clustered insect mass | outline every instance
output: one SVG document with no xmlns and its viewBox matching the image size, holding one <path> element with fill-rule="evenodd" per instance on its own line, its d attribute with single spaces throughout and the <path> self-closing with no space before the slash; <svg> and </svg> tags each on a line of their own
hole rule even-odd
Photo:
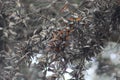
<svg viewBox="0 0 120 80">
<path fill-rule="evenodd" d="M 67 21 L 68 21 L 67 25 L 69 25 L 65 27 L 65 28 L 57 30 L 58 31 L 53 31 L 52 33 L 52 37 L 48 44 L 47 51 L 52 51 L 59 52 L 64 51 L 65 47 L 69 46 L 70 34 L 73 34 L 71 33 L 75 31 L 75 27 L 74 24 L 75 22 L 79 22 L 80 20 L 80 18 L 79 17 L 75 18 L 76 17 L 70 17 L 70 19 L 69 17 Z"/>
</svg>

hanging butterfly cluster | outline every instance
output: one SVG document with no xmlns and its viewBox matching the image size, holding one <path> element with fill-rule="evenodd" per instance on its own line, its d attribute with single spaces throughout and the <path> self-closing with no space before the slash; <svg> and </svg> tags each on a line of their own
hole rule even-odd
<svg viewBox="0 0 120 80">
<path fill-rule="evenodd" d="M 67 19 L 67 23 L 65 22 L 68 26 L 69 27 L 66 27 L 60 30 L 60 29 L 56 31 L 53 31 L 52 33 L 52 37 L 48 44 L 47 51 L 52 51 L 59 52 L 64 51 L 65 47 L 69 46 L 70 35 L 74 30 L 75 32 L 74 23 L 77 22 L 78 22 L 82 19 L 79 17 L 75 17 L 73 16 Z"/>
<path fill-rule="evenodd" d="M 63 51 L 68 44 L 68 42 L 67 42 L 70 38 L 69 34 L 70 35 L 74 30 L 66 29 L 66 28 L 62 30 L 54 31 L 52 34 L 52 38 L 48 44 L 49 50 L 52 50 L 58 52 Z"/>
</svg>

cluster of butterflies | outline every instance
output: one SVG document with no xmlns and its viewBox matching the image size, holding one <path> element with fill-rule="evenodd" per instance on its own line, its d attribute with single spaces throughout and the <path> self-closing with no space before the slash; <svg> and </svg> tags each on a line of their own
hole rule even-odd
<svg viewBox="0 0 120 80">
<path fill-rule="evenodd" d="M 52 51 L 59 52 L 64 51 L 65 47 L 67 47 L 69 45 L 70 35 L 74 30 L 75 32 L 74 26 L 74 22 L 78 22 L 82 19 L 81 18 L 80 16 L 75 17 L 77 16 L 72 16 L 68 18 L 67 21 L 68 26 L 60 30 L 60 29 L 56 31 L 53 31 L 52 34 L 52 38 L 50 40 L 48 44 L 47 51 Z M 63 9 L 63 11 L 65 7 L 66 9 L 66 4 Z M 63 21 L 64 23 L 64 20 Z"/>
<path fill-rule="evenodd" d="M 66 29 L 66 28 L 62 30 L 53 31 L 52 33 L 52 37 L 48 44 L 48 49 L 46 50 L 50 51 L 53 50 L 51 51 L 59 52 L 64 50 L 67 45 L 68 47 L 69 43 L 67 42 L 70 38 L 70 34 L 75 30 Z"/>
<path fill-rule="evenodd" d="M 52 36 L 48 44 L 47 51 L 52 51 L 59 52 L 64 51 L 65 47 L 67 47 L 69 45 L 70 35 L 74 30 L 75 32 L 74 25 L 71 26 L 70 24 L 69 27 L 66 27 L 62 29 L 56 30 L 58 31 L 53 31 L 52 34 Z M 72 20 L 76 21 L 76 18 L 72 19 L 71 18 L 71 22 Z M 78 20 L 78 19 L 77 18 L 77 20 Z M 73 22 L 73 24 L 74 24 L 74 23 Z"/>
</svg>

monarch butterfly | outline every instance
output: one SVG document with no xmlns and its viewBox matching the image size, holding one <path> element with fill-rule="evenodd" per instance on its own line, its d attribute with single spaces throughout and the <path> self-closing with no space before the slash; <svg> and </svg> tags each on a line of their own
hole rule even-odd
<svg viewBox="0 0 120 80">
<path fill-rule="evenodd" d="M 68 18 L 68 22 L 69 21 L 75 22 L 73 21 L 78 22 L 82 19 L 81 18 L 80 16 L 76 17 L 73 16 L 73 17 Z"/>
<path fill-rule="evenodd" d="M 61 8 L 60 12 L 63 12 L 68 9 L 68 3 L 64 3 L 66 4 Z"/>
<path fill-rule="evenodd" d="M 58 40 L 58 36 L 56 31 L 53 31 L 52 33 L 52 37 L 51 41 L 53 41 Z"/>
</svg>

